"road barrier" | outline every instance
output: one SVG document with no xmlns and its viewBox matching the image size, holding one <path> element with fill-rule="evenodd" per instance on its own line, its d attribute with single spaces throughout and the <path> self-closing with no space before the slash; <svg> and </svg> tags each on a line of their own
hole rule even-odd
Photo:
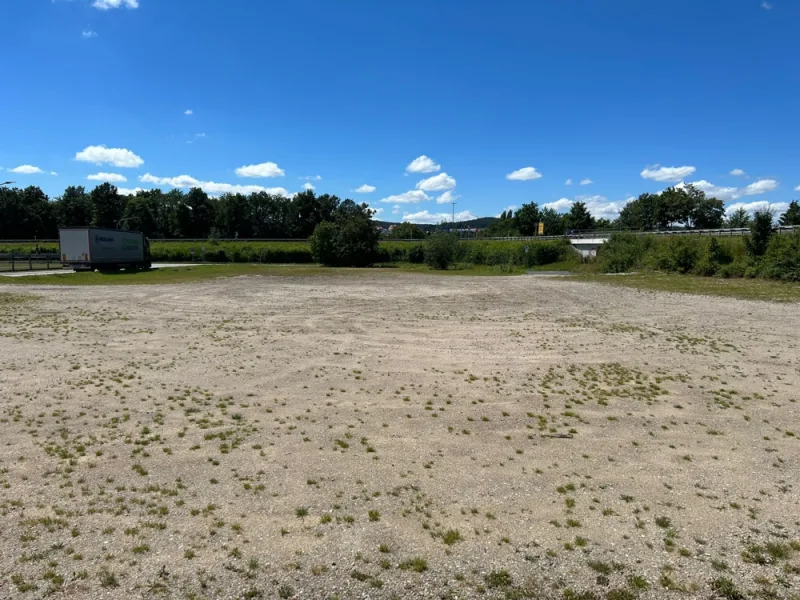
<svg viewBox="0 0 800 600">
<path fill-rule="evenodd" d="M 7 271 L 13 272 L 41 270 L 48 270 L 54 268 L 62 268 L 60 257 L 58 254 L 46 253 L 30 253 L 26 254 L 18 253 L 0 253 L 0 272 Z"/>
</svg>

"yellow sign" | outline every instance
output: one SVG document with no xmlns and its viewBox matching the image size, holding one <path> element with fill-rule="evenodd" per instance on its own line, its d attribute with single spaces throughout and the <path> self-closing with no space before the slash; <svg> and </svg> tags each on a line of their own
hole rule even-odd
<svg viewBox="0 0 800 600">
<path fill-rule="evenodd" d="M 543 222 L 539 222 L 538 227 L 538 235 L 543 235 L 544 233 L 544 224 Z"/>
</svg>

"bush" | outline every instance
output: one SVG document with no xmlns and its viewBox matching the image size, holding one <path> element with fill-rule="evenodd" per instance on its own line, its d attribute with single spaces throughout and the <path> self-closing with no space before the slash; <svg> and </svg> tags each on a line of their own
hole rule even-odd
<svg viewBox="0 0 800 600">
<path fill-rule="evenodd" d="M 460 241 L 456 235 L 448 233 L 435 233 L 429 237 L 426 244 L 424 253 L 425 263 L 432 268 L 442 270 L 446 269 L 458 260 Z"/>
<path fill-rule="evenodd" d="M 378 244 L 379 234 L 371 220 L 359 216 L 355 216 L 334 222 L 323 222 L 318 225 L 310 239 L 311 252 L 315 260 L 326 266 L 349 267 L 362 267 L 372 265 L 378 258 Z"/>
</svg>

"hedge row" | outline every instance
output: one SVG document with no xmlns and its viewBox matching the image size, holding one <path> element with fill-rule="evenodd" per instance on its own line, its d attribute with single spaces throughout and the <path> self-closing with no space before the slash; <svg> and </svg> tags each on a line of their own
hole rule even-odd
<svg viewBox="0 0 800 600">
<path fill-rule="evenodd" d="M 598 250 L 598 264 L 604 272 L 628 272 L 634 270 L 650 270 L 707 276 L 734 277 L 759 277 L 789 281 L 800 281 L 800 230 L 790 235 L 773 235 L 769 240 L 766 253 L 760 257 L 752 257 L 747 253 L 746 237 L 728 238 L 706 238 L 690 236 L 669 237 L 616 234 Z"/>
<path fill-rule="evenodd" d="M 276 264 L 286 263 L 303 264 L 313 263 L 310 244 L 304 241 L 292 242 L 167 242 L 151 241 L 152 259 L 157 262 L 271 263 Z M 508 265 L 529 267 L 572 259 L 578 256 L 565 241 L 498 241 L 473 240 L 459 242 L 459 261 L 479 265 Z M 424 262 L 425 242 L 398 242 L 387 241 L 379 243 L 378 262 L 406 262 L 420 264 Z M 11 252 L 27 253 L 35 250 L 35 244 L 12 243 L 0 245 L 0 253 Z M 59 253 L 58 245 L 49 244 L 39 247 L 44 252 Z"/>
</svg>

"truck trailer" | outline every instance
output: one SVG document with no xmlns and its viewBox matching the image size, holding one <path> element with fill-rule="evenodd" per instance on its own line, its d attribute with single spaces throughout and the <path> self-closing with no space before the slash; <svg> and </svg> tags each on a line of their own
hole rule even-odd
<svg viewBox="0 0 800 600">
<path fill-rule="evenodd" d="M 85 227 L 60 228 L 60 253 L 63 266 L 72 268 L 77 271 L 85 270 L 116 271 L 121 269 L 132 270 L 149 269 L 151 265 L 151 256 L 149 242 L 141 232 Z"/>
</svg>

